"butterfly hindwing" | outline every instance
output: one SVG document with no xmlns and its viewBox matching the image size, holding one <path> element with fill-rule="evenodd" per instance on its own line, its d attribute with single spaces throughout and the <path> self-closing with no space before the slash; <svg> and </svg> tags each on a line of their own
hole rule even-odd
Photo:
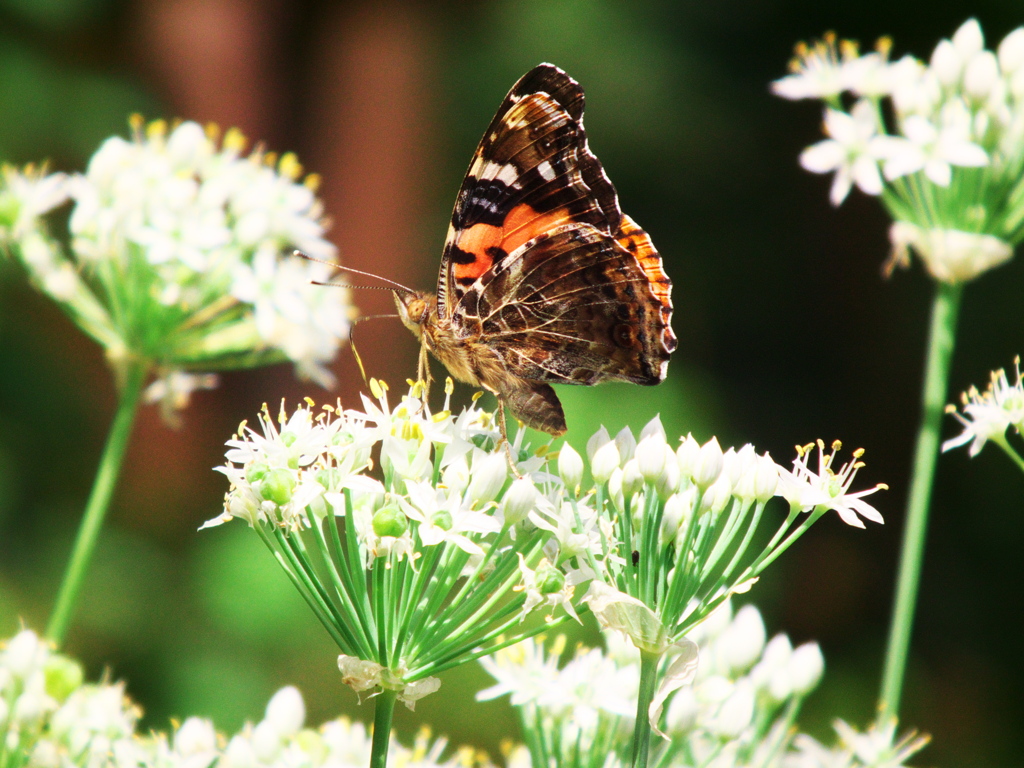
<svg viewBox="0 0 1024 768">
<path fill-rule="evenodd" d="M 661 307 L 651 292 L 651 281 L 640 262 L 616 240 L 589 224 L 563 224 L 527 243 L 491 269 L 487 280 L 481 280 L 467 291 L 452 324 L 457 335 L 482 339 L 502 360 L 507 372 L 528 381 L 591 385 L 604 380 L 620 380 L 649 385 L 662 381 L 670 350 L 665 348 Z"/>
</svg>

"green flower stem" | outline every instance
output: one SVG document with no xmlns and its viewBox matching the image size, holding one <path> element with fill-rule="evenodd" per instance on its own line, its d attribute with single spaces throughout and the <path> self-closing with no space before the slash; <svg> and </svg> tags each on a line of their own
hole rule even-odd
<svg viewBox="0 0 1024 768">
<path fill-rule="evenodd" d="M 649 709 L 658 684 L 658 669 L 661 659 L 661 654 L 640 650 L 641 664 L 637 711 L 635 722 L 631 768 L 647 768 L 651 731 Z"/>
<path fill-rule="evenodd" d="M 923 389 L 922 416 L 916 445 L 897 585 L 879 703 L 879 723 L 897 716 L 904 678 L 926 538 L 928 512 L 948 384 L 948 377 L 955 340 L 955 333 L 962 286 L 939 283 L 933 306 Z"/>
<path fill-rule="evenodd" d="M 149 368 L 148 362 L 138 360 L 126 366 L 119 396 L 118 405 L 68 564 L 46 632 L 47 638 L 59 647 L 64 641 L 86 573 L 116 485 L 140 400 L 142 390 Z"/>
<path fill-rule="evenodd" d="M 398 692 L 384 688 L 374 699 L 375 704 L 371 754 L 369 768 L 386 768 L 387 756 L 390 739 L 393 714 Z"/>
<path fill-rule="evenodd" d="M 1009 458 L 1016 464 L 1018 468 L 1024 471 L 1024 459 L 1012 447 L 1006 439 L 1005 433 L 991 438 L 991 441 L 1000 447 Z"/>
</svg>

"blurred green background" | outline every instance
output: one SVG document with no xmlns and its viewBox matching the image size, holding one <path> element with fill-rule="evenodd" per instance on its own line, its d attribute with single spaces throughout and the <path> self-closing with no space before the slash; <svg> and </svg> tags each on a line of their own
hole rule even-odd
<svg viewBox="0 0 1024 768">
<path fill-rule="evenodd" d="M 611 386 L 563 393 L 573 442 L 580 448 L 599 422 L 638 429 L 659 411 L 671 437 L 688 432 L 738 445 L 748 441 L 788 462 L 794 445 L 821 437 L 868 449 L 862 483 L 888 482 L 892 490 L 875 498 L 888 523 L 861 532 L 826 518 L 752 591 L 770 630 L 822 642 L 828 675 L 801 717 L 806 730 L 823 737 L 836 715 L 866 724 L 877 692 L 914 437 L 931 284 L 917 267 L 885 281 L 879 269 L 887 254 L 887 220 L 876 202 L 856 193 L 837 211 L 827 204 L 828 180 L 801 171 L 797 153 L 820 136 L 820 108 L 770 97 L 767 83 L 783 75 L 794 43 L 831 29 L 870 46 L 882 33 L 922 59 L 971 14 L 980 19 L 990 47 L 1024 19 L 1020 2 L 935 3 L 677 2 L 540 2 L 331 3 L 299 0 L 0 0 L 0 159 L 16 163 L 48 159 L 55 170 L 78 171 L 105 136 L 126 132 L 129 113 L 236 125 L 274 150 L 292 149 L 323 178 L 322 191 L 344 261 L 417 286 L 432 287 L 451 205 L 475 143 L 516 77 L 541 60 L 557 63 L 585 85 L 590 142 L 619 189 L 624 209 L 652 233 L 675 285 L 675 329 L 680 341 L 667 382 L 656 390 Z M 365 719 L 371 714 L 338 680 L 331 643 L 253 535 L 242 524 L 196 533 L 199 523 L 217 514 L 227 483 L 210 469 L 223 461 L 223 442 L 267 400 L 335 397 L 299 382 L 286 366 L 225 376 L 218 391 L 198 394 L 179 432 L 164 427 L 153 407 L 144 409 L 68 647 L 96 677 L 108 669 L 146 710 L 146 726 L 165 727 L 170 716 L 207 715 L 227 731 L 258 717 L 269 695 L 284 683 L 301 686 L 314 723 L 343 712 Z M 1024 546 L 1024 477 L 992 448 L 972 462 L 963 450 L 941 457 L 903 717 L 935 737 L 918 764 L 990 766 L 1017 764 L 1024 747 L 1024 660 L 1021 648 L 1020 552 Z M 101 354 L 8 263 L 0 263 L 0 633 L 45 623 L 113 411 L 113 387 Z M 1024 264 L 1019 258 L 966 290 L 950 398 L 1024 351 L 1021 304 Z M 506 703 L 472 704 L 484 673 L 466 668 L 446 675 L 441 691 L 397 719 L 403 734 L 425 721 L 457 742 L 495 747 L 515 729 Z M 415 344 L 395 322 L 361 325 L 356 338 L 369 372 L 398 385 L 415 371 Z M 359 385 L 352 356 L 345 350 L 336 364 L 342 400 L 352 402 Z M 367 292 L 356 297 L 364 313 L 389 311 L 388 295 Z"/>
</svg>

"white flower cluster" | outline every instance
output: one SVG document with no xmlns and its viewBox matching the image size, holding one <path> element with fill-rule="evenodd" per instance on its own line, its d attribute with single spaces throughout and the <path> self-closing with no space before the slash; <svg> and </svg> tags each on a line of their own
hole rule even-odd
<svg viewBox="0 0 1024 768">
<path fill-rule="evenodd" d="M 1024 157 L 1024 26 L 1006 35 L 995 51 L 985 49 L 980 24 L 971 18 L 948 40 L 940 41 L 927 64 L 910 55 L 890 62 L 891 41 L 884 37 L 873 52 L 861 55 L 855 42 L 837 40 L 832 34 L 811 46 L 800 44 L 791 65 L 792 74 L 771 84 L 776 95 L 791 99 L 816 98 L 826 102 L 824 129 L 829 138 L 806 149 L 799 160 L 805 169 L 818 173 L 835 172 L 830 199 L 839 206 L 854 185 L 869 195 L 888 193 L 883 201 L 897 220 L 891 231 L 894 264 L 904 264 L 912 247 L 936 279 L 948 282 L 962 282 L 1011 258 L 1012 245 L 1024 237 L 1017 184 Z M 961 184 L 952 168 L 981 169 Z M 887 116 L 883 99 L 891 103 L 891 117 Z"/>
<path fill-rule="evenodd" d="M 238 517 L 256 529 L 303 592 L 304 578 L 296 571 L 305 545 L 291 544 L 294 554 L 278 550 L 292 535 L 307 534 L 337 565 L 339 573 L 381 567 L 394 579 L 396 567 L 458 568 L 432 580 L 468 577 L 467 586 L 487 577 L 521 594 L 521 617 L 538 608 L 575 615 L 581 598 L 604 625 L 625 632 L 637 646 L 660 654 L 732 593 L 747 590 L 758 574 L 818 517 L 834 509 L 846 523 L 863 528 L 862 518 L 881 523 L 882 517 L 863 497 L 886 486 L 851 492 L 862 452 L 836 471 L 833 467 L 838 442 L 827 453 L 822 442 L 801 447 L 791 469 L 781 467 L 749 445 L 723 451 L 714 437 L 702 446 L 690 435 L 673 451 L 657 418 L 643 428 L 639 442 L 627 428 L 613 439 L 603 428 L 588 441 L 593 486 L 584 490 L 585 461 L 568 443 L 559 450 L 556 475 L 547 471 L 546 446 L 532 453 L 521 445 L 522 430 L 511 447 L 500 444 L 495 415 L 473 406 L 454 416 L 446 399 L 442 412 L 430 413 L 417 383 L 392 409 L 385 385 L 371 380 L 372 399 L 363 395 L 363 410 L 326 406 L 317 414 L 311 401 L 275 421 L 265 410 L 257 430 L 245 427 L 228 443 L 227 464 L 219 468 L 231 481 L 223 513 L 203 525 L 208 528 Z M 406 636 L 402 660 L 375 658 L 370 639 L 382 629 L 367 625 L 365 645 L 339 639 L 343 653 L 339 660 L 345 680 L 357 691 L 379 686 L 400 690 L 407 703 L 433 690 L 413 688 L 424 673 L 415 663 L 416 653 L 436 653 L 436 637 L 428 650 Z M 776 495 L 788 502 L 789 512 L 768 548 L 753 562 L 744 554 L 766 503 Z M 642 559 L 642 578 L 667 595 L 656 614 L 629 591 Z M 324 604 L 320 620 L 344 635 L 353 625 Z M 347 531 L 341 541 L 328 551 L 325 537 L 334 529 Z M 358 618 L 364 596 L 352 594 L 351 618 Z M 341 584 L 360 585 L 367 579 L 341 575 Z M 816 447 L 819 455 L 817 468 L 808 465 Z M 429 623 L 422 619 L 415 626 L 430 633 Z M 504 569 L 519 569 L 518 582 Z M 576 587 L 591 584 L 582 598 Z M 413 669 L 408 687 L 400 681 Z M 412 592 L 404 598 L 419 606 Z"/>
<path fill-rule="evenodd" d="M 113 768 L 133 764 L 136 751 L 133 741 L 136 723 L 141 713 L 125 697 L 123 684 L 82 685 L 83 671 L 76 662 L 55 653 L 32 631 L 24 630 L 7 641 L 0 654 L 0 755 L 22 756 L 4 764 L 19 765 L 27 763 L 40 768 Z"/>
<path fill-rule="evenodd" d="M 170 129 L 163 120 L 144 125 L 136 118 L 133 138 L 109 137 L 92 157 L 84 174 L 66 175 L 6 169 L 2 195 L 10 209 L 0 235 L 11 242 L 37 284 L 67 307 L 80 326 L 105 346 L 112 359 L 129 355 L 152 361 L 164 380 L 152 397 L 161 397 L 172 407 L 186 399 L 190 387 L 210 386 L 210 382 L 183 372 L 213 370 L 279 360 L 293 360 L 300 375 L 328 385 L 332 377 L 326 368 L 349 331 L 350 311 L 346 291 L 311 285 L 330 278 L 329 266 L 293 256 L 296 247 L 313 257 L 332 260 L 336 248 L 325 239 L 322 206 L 315 194 L 318 178 L 311 175 L 301 182 L 302 169 L 293 153 L 277 157 L 258 148 L 246 156 L 244 136 L 232 128 L 219 140 L 216 130 L 185 121 Z M 69 197 L 75 202 L 69 223 L 72 259 L 48 235 L 39 217 Z"/>
<path fill-rule="evenodd" d="M 1006 440 L 1006 431 L 1012 427 L 1019 435 L 1024 429 L 1024 383 L 1020 369 L 1020 357 L 1015 360 L 1016 381 L 1011 384 L 1004 369 L 991 372 L 991 379 L 986 391 L 981 392 L 973 386 L 961 396 L 963 414 L 958 413 L 955 405 L 947 406 L 947 412 L 953 415 L 964 428 L 961 434 L 944 442 L 941 450 L 946 451 L 970 443 L 969 456 L 976 456 L 990 439 L 1015 455 Z"/>
<path fill-rule="evenodd" d="M 289 686 L 278 691 L 268 702 L 263 720 L 254 725 L 248 723 L 234 736 L 220 735 L 209 720 L 190 716 L 167 733 L 136 733 L 140 710 L 125 696 L 123 684 L 82 684 L 82 670 L 77 663 L 52 651 L 34 632 L 26 629 L 0 647 L 0 764 L 41 768 L 212 768 L 365 768 L 370 762 L 371 738 L 363 724 L 339 717 L 314 730 L 305 727 L 305 707 L 299 690 Z M 394 741 L 391 748 L 395 764 L 417 768 L 490 768 L 473 750 L 459 749 L 449 759 L 440 759 L 448 743 L 422 731 L 410 749 Z"/>
<path fill-rule="evenodd" d="M 651 766 L 781 766 L 799 702 L 819 683 L 825 663 L 815 642 L 793 648 L 787 636 L 779 634 L 766 643 L 765 627 L 756 608 L 748 604 L 733 616 L 727 602 L 688 637 L 699 646 L 699 662 L 693 684 L 679 689 L 665 710 L 664 741 L 660 741 L 651 757 Z M 540 739 L 568 750 L 593 748 L 613 753 L 617 764 L 628 765 L 639 672 L 639 653 L 613 633 L 605 635 L 609 650 L 578 648 L 572 658 L 560 667 L 565 638 L 559 638 L 548 652 L 542 642 L 530 639 L 480 661 L 498 683 L 477 695 L 481 701 L 510 693 L 512 704 L 523 708 L 525 727 L 531 732 L 527 741 Z M 564 756 L 554 764 L 592 765 L 605 762 L 603 752 L 600 760 L 587 760 L 585 755 Z"/>
</svg>

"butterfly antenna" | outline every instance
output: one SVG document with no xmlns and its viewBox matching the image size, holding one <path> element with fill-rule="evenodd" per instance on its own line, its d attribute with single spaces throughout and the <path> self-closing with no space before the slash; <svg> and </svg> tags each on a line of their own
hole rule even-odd
<svg viewBox="0 0 1024 768">
<path fill-rule="evenodd" d="M 308 260 L 326 265 L 339 270 L 361 275 L 382 281 L 408 293 L 415 293 L 412 289 L 387 278 L 368 272 L 349 267 L 344 266 L 328 261 L 313 257 L 298 250 L 294 250 L 294 255 Z"/>
<path fill-rule="evenodd" d="M 392 291 L 395 289 L 384 286 L 376 286 L 358 285 L 346 283 L 336 283 L 329 281 L 317 281 L 315 280 L 310 283 L 317 286 L 332 287 L 339 287 L 355 289 L 377 290 Z M 382 317 L 388 317 L 392 315 L 386 315 Z"/>
</svg>

